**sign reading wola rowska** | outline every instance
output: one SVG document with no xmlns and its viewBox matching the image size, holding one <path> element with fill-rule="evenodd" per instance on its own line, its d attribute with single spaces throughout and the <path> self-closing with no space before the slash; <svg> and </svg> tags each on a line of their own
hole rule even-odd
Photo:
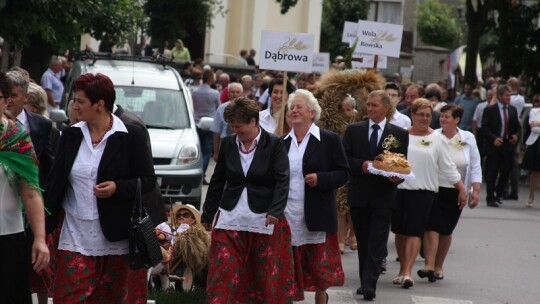
<svg viewBox="0 0 540 304">
<path fill-rule="evenodd" d="M 356 46 L 355 52 L 377 55 L 383 55 L 391 57 L 400 57 L 400 52 L 403 30 L 403 26 L 399 25 L 359 20 L 358 25 L 357 36 L 359 40 Z"/>
<path fill-rule="evenodd" d="M 262 69 L 299 72 L 312 72 L 314 35 L 310 34 L 285 32 L 262 31 L 261 40 L 261 47 L 259 63 L 259 67 Z"/>
</svg>

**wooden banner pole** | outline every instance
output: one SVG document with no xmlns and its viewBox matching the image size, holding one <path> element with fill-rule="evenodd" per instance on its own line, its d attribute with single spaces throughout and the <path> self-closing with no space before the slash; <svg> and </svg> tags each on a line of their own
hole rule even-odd
<svg viewBox="0 0 540 304">
<path fill-rule="evenodd" d="M 288 76 L 286 71 L 284 71 L 283 74 L 283 82 L 282 91 L 283 89 L 282 97 L 282 101 L 279 114 L 279 119 L 275 134 L 279 136 L 282 136 L 284 132 L 286 120 L 285 113 L 285 108 L 287 105 L 288 98 L 287 85 Z"/>
</svg>

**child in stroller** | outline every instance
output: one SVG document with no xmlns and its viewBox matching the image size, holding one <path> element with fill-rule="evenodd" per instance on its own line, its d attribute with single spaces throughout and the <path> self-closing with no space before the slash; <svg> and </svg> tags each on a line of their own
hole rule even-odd
<svg viewBox="0 0 540 304">
<path fill-rule="evenodd" d="M 149 270 L 149 279 L 153 276 L 159 276 L 162 291 L 170 288 L 170 279 L 174 280 L 176 284 L 181 283 L 184 290 L 190 290 L 195 282 L 196 286 L 204 287 L 206 282 L 206 274 L 207 270 L 208 254 L 210 246 L 210 237 L 200 223 L 201 216 L 199 211 L 193 206 L 189 204 L 185 204 L 175 203 L 171 209 L 169 221 L 159 224 L 155 229 L 156 234 L 161 244 L 163 256 L 162 263 L 154 267 Z"/>
</svg>

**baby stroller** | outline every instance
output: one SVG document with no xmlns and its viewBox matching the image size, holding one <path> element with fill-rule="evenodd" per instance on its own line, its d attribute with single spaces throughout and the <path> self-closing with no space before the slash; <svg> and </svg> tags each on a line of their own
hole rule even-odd
<svg viewBox="0 0 540 304">
<path fill-rule="evenodd" d="M 210 248 L 210 235 L 200 223 L 200 214 L 197 209 L 191 205 L 184 205 L 176 203 L 172 206 L 170 220 L 167 224 L 170 229 L 170 248 L 163 250 L 164 258 L 163 262 L 149 271 L 150 279 L 159 276 L 162 291 L 170 288 L 172 282 L 175 290 L 179 290 L 190 291 L 196 288 L 204 289 L 206 284 L 208 257 Z M 192 221 L 187 225 L 185 217 L 187 211 L 193 215 Z M 151 288 L 155 285 L 159 285 L 153 280 L 150 280 Z M 166 229 L 161 229 L 165 234 L 169 233 Z M 161 224 L 157 227 L 165 228 L 167 227 Z"/>
</svg>

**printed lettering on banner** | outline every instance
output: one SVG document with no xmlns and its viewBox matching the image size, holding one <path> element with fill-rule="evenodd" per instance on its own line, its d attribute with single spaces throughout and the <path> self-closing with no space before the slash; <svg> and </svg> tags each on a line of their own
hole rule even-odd
<svg viewBox="0 0 540 304">
<path fill-rule="evenodd" d="M 354 61 L 351 62 L 353 68 L 374 68 L 374 65 L 375 55 L 371 54 L 362 53 L 358 52 L 354 52 L 353 54 L 353 58 L 362 58 L 362 62 Z M 387 56 L 378 56 L 377 65 L 377 69 L 386 69 L 387 67 Z"/>
<path fill-rule="evenodd" d="M 312 72 L 318 72 L 322 73 L 327 71 L 329 70 L 330 62 L 330 54 L 328 53 L 314 53 L 313 55 L 313 59 Z"/>
<path fill-rule="evenodd" d="M 313 67 L 313 57 L 314 35 L 312 34 L 284 32 L 262 31 L 261 38 L 261 42 L 259 66 L 262 69 L 299 72 L 311 72 Z"/>
<path fill-rule="evenodd" d="M 403 25 L 399 25 L 359 20 L 358 25 L 357 35 L 359 39 L 355 51 L 363 53 L 382 55 L 399 58 L 400 54 L 401 43 L 403 32 Z"/>
</svg>

